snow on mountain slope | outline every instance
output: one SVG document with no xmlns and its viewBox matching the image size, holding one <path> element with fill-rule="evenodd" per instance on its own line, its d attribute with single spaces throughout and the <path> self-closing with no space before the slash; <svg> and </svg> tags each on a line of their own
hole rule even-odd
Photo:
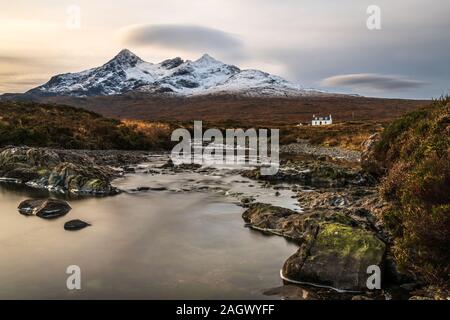
<svg viewBox="0 0 450 320">
<path fill-rule="evenodd" d="M 170 69 L 170 71 L 160 75 L 158 79 L 149 85 L 139 88 L 139 91 L 145 91 L 149 92 L 153 91 L 172 92 L 176 94 L 185 95 L 200 94 L 207 89 L 212 88 L 224 82 L 231 76 L 240 72 L 240 69 L 235 66 L 225 64 L 205 54 L 199 59 L 195 61 L 186 61 Z M 165 60 L 169 62 L 174 60 Z"/>
<path fill-rule="evenodd" d="M 305 89 L 298 85 L 290 82 L 278 76 L 272 75 L 258 70 L 254 70 L 244 70 L 230 77 L 223 82 L 214 87 L 205 90 L 204 94 L 227 94 L 232 93 L 241 94 L 249 96 L 292 96 L 307 95 L 315 93 L 322 93 L 320 91 Z"/>
<path fill-rule="evenodd" d="M 256 70 L 241 70 L 236 66 L 223 63 L 206 54 L 196 61 L 184 61 L 180 58 L 169 59 L 157 64 L 149 63 L 144 61 L 127 49 L 123 49 L 111 60 L 102 66 L 77 73 L 71 73 L 56 75 L 43 85 L 30 90 L 27 94 L 46 95 L 93 96 L 119 94 L 135 90 L 142 92 L 155 93 L 167 93 L 184 96 L 211 94 L 238 94 L 256 96 L 298 96 L 320 94 L 325 94 L 321 91 L 305 89 L 280 77 Z"/>
</svg>

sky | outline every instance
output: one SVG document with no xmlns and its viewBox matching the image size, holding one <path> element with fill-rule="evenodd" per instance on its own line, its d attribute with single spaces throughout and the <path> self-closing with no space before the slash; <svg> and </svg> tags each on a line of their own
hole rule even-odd
<svg viewBox="0 0 450 320">
<path fill-rule="evenodd" d="M 358 94 L 367 96 L 430 99 L 450 92 L 450 0 L 353 0 L 163 0 L 91 1 L 85 0 L 16 0 L 12 1 L 0 0 L 0 92 L 23 92 L 45 82 L 55 74 L 79 71 L 102 65 L 124 48 L 129 49 L 146 61 L 156 63 L 172 57 L 194 60 L 206 53 L 226 63 L 237 65 L 242 69 L 254 68 L 278 75 L 308 88 L 315 88 L 334 92 Z M 379 28 L 368 29 L 368 22 L 380 21 Z M 379 10 L 379 16 L 367 9 L 374 4 Z"/>
</svg>

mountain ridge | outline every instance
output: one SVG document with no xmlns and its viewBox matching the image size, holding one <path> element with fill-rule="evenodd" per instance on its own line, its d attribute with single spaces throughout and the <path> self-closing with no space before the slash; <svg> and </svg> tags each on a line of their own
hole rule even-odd
<svg viewBox="0 0 450 320">
<path fill-rule="evenodd" d="M 242 70 L 237 66 L 221 62 L 206 53 L 196 60 L 184 60 L 179 57 L 168 59 L 156 64 L 145 61 L 127 49 L 123 49 L 110 60 L 101 66 L 74 73 L 66 73 L 55 75 L 47 82 L 26 92 L 27 95 L 46 96 L 68 96 L 81 97 L 117 95 L 135 91 L 153 94 L 165 94 L 181 96 L 189 96 L 223 94 L 234 94 L 248 96 L 286 96 L 290 97 L 320 95 L 329 95 L 326 92 L 312 89 L 306 89 L 283 78 L 263 71 L 251 69 Z"/>
</svg>

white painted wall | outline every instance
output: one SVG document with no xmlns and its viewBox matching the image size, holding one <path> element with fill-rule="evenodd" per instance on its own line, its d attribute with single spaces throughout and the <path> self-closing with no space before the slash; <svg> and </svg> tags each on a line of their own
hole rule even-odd
<svg viewBox="0 0 450 320">
<path fill-rule="evenodd" d="M 332 118 L 330 114 L 330 120 L 317 120 L 313 119 L 312 121 L 312 125 L 314 126 L 321 125 L 328 125 L 332 124 Z"/>
</svg>

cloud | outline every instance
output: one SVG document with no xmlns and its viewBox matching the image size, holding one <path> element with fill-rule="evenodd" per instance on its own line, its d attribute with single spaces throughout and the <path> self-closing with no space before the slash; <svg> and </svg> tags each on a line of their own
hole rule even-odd
<svg viewBox="0 0 450 320">
<path fill-rule="evenodd" d="M 13 56 L 5 55 L 0 55 L 0 63 L 25 63 L 29 61 L 29 59 L 22 57 Z"/>
<path fill-rule="evenodd" d="M 48 78 L 44 78 L 39 75 L 31 75 L 0 73 L 0 94 L 11 92 L 22 92 L 26 89 L 30 89 L 31 88 L 41 84 L 48 80 Z"/>
<path fill-rule="evenodd" d="M 169 49 L 176 49 L 184 51 L 197 52 L 206 52 L 215 51 L 230 56 L 243 56 L 243 43 L 234 35 L 218 29 L 198 25 L 178 24 L 159 25 L 136 25 L 130 26 L 122 30 L 122 37 L 126 45 L 151 46 L 156 46 Z"/>
<path fill-rule="evenodd" d="M 400 90 L 412 89 L 420 87 L 426 84 L 425 82 L 405 78 L 400 76 L 376 74 L 374 73 L 360 73 L 358 74 L 349 74 L 332 76 L 322 80 L 321 85 L 329 87 L 349 87 L 357 89 L 362 89 L 379 91 Z"/>
<path fill-rule="evenodd" d="M 34 55 L 31 53 L 27 56 L 23 54 L 21 55 L 13 55 L 6 53 L 0 52 L 0 94 L 7 92 L 22 92 L 48 81 L 51 76 L 63 72 L 67 72 L 67 67 L 72 65 L 71 64 L 70 60 L 64 57 L 55 56 L 51 55 L 45 56 Z"/>
</svg>

